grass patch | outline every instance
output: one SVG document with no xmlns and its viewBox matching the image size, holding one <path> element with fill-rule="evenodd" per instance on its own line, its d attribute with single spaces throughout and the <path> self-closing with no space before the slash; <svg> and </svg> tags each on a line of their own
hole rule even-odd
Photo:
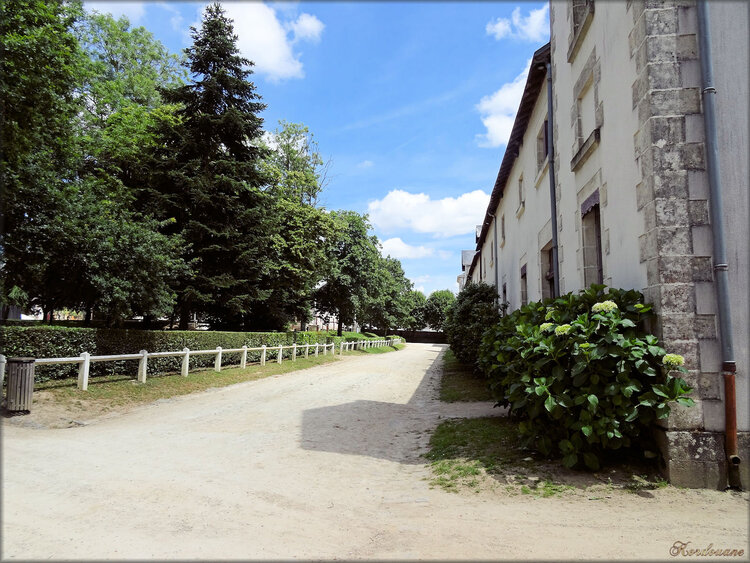
<svg viewBox="0 0 750 563">
<path fill-rule="evenodd" d="M 633 452 L 621 452 L 619 456 L 605 459 L 599 473 L 581 469 L 566 469 L 558 459 L 548 459 L 522 446 L 516 422 L 502 416 L 470 419 L 455 419 L 444 422 L 436 428 L 430 440 L 430 450 L 423 456 L 429 460 L 433 475 L 429 485 L 451 492 L 474 491 L 488 489 L 497 490 L 511 495 L 523 494 L 538 498 L 547 498 L 574 493 L 601 495 L 590 500 L 597 500 L 615 492 L 636 493 L 646 497 L 645 491 L 664 488 L 669 485 L 658 474 L 652 464 L 637 457 Z"/>
<path fill-rule="evenodd" d="M 351 350 L 344 350 L 344 356 L 352 356 L 372 354 L 381 354 L 400 350 L 404 349 L 407 345 L 403 344 L 396 344 L 392 346 L 375 347 L 371 348 L 366 348 Z M 337 350 L 336 354 L 338 355 L 339 351 Z"/>
<path fill-rule="evenodd" d="M 485 401 L 493 400 L 486 380 L 475 375 L 470 367 L 458 361 L 452 351 L 448 348 L 443 357 L 443 372 L 440 390 L 440 400 L 446 402 Z"/>
<path fill-rule="evenodd" d="M 503 417 L 489 417 L 485 418 L 451 420 L 444 422 L 437 427 L 430 440 L 430 451 L 424 456 L 431 461 L 431 468 L 435 476 L 431 481 L 431 485 L 440 487 L 447 491 L 457 492 L 462 488 L 477 488 L 483 480 L 483 476 L 499 473 L 501 469 L 513 461 L 519 461 L 511 452 L 520 448 L 515 426 Z"/>
<path fill-rule="evenodd" d="M 361 350 L 362 353 L 369 354 L 381 354 L 396 351 L 405 348 L 405 344 L 396 344 L 392 346 L 388 346 L 369 348 Z"/>
<path fill-rule="evenodd" d="M 346 331 L 342 331 L 342 337 L 347 338 L 383 338 L 374 333 L 366 332 L 362 333 L 358 332 Z M 338 336 L 338 332 L 335 330 L 330 330 L 328 331 L 321 331 L 321 334 L 325 334 L 327 336 L 334 337 Z"/>
<path fill-rule="evenodd" d="M 75 405 L 82 400 L 95 403 L 102 408 L 149 403 L 161 399 L 203 391 L 210 388 L 221 387 L 287 373 L 335 361 L 336 356 L 329 354 L 325 356 L 311 357 L 307 359 L 299 358 L 295 361 L 285 361 L 281 364 L 269 361 L 265 366 L 252 365 L 243 370 L 239 368 L 223 368 L 221 372 L 214 372 L 212 369 L 193 371 L 186 377 L 177 374 L 148 377 L 145 383 L 138 383 L 134 376 L 116 375 L 90 378 L 87 392 L 77 389 L 76 379 L 49 381 L 35 384 L 35 391 L 47 391 L 51 393 L 55 401 Z"/>
</svg>

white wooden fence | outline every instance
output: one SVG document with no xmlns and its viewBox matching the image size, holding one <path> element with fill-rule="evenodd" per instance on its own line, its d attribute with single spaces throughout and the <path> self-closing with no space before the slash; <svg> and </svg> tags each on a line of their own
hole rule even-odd
<svg viewBox="0 0 750 563">
<path fill-rule="evenodd" d="M 247 365 L 247 351 L 260 351 L 260 365 L 265 365 L 268 355 L 274 356 L 277 363 L 282 364 L 284 349 L 292 349 L 291 360 L 296 361 L 299 349 L 304 349 L 304 357 L 308 358 L 312 350 L 316 357 L 322 350 L 322 355 L 335 352 L 335 344 L 317 344 L 312 344 L 268 346 L 249 348 L 245 346 L 233 349 L 223 349 L 219 347 L 212 350 L 191 350 L 185 347 L 182 351 L 170 352 L 149 352 L 142 350 L 136 354 L 91 356 L 87 351 L 76 357 L 35 359 L 35 365 L 68 364 L 79 364 L 77 387 L 82 390 L 87 390 L 88 386 L 90 363 L 95 362 L 100 362 L 124 360 L 139 360 L 137 379 L 140 383 L 145 383 L 147 376 L 147 363 L 149 358 L 174 357 L 182 357 L 181 375 L 187 377 L 189 369 L 189 360 L 191 355 L 215 355 L 214 371 L 221 372 L 222 355 L 226 353 L 241 353 L 240 368 L 245 369 Z M 391 339 L 389 340 L 362 340 L 354 342 L 341 342 L 340 347 L 340 354 L 347 350 L 361 349 L 384 346 L 391 346 L 395 343 L 399 343 L 402 339 Z M 0 390 L 3 384 L 6 361 L 5 355 L 0 355 Z"/>
</svg>

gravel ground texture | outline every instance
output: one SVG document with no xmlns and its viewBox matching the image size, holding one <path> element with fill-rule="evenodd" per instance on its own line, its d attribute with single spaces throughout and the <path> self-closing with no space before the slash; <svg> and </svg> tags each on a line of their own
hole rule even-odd
<svg viewBox="0 0 750 563">
<path fill-rule="evenodd" d="M 585 493 L 542 498 L 504 493 L 502 487 L 452 493 L 429 487 L 430 469 L 423 458 L 432 430 L 445 418 L 499 415 L 490 403 L 440 403 L 438 397 L 442 345 L 410 344 L 403 350 L 387 354 L 345 358 L 332 364 L 176 398 L 89 420 L 81 416 L 73 427 L 56 429 L 24 425 L 18 417 L 2 420 L 2 560 L 217 559 L 253 560 L 414 559 L 457 560 L 540 559 L 671 560 L 670 549 L 681 541 L 689 549 L 744 549 L 744 556 L 721 559 L 748 560 L 748 494 L 666 487 L 643 496 L 619 491 L 594 501 Z"/>
</svg>

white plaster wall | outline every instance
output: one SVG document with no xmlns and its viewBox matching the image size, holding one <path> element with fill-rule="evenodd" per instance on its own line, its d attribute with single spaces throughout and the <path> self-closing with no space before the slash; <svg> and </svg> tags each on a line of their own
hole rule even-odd
<svg viewBox="0 0 750 563">
<path fill-rule="evenodd" d="M 636 189 L 640 176 L 636 161 L 633 137 L 638 128 L 637 113 L 632 107 L 631 85 L 636 79 L 635 63 L 629 56 L 628 34 L 632 26 L 632 14 L 626 11 L 626 2 L 597 2 L 594 17 L 573 61 L 567 62 L 567 44 L 570 27 L 567 2 L 553 2 L 554 19 L 553 28 L 556 103 L 554 120 L 557 125 L 555 141 L 559 163 L 557 182 L 560 190 L 559 215 L 559 243 L 561 250 L 561 292 L 577 291 L 583 287 L 580 224 L 580 200 L 596 187 L 600 189 L 600 204 L 604 282 L 614 287 L 644 289 L 647 285 L 646 264 L 640 262 L 639 235 L 644 232 L 643 220 L 637 210 Z M 603 120 L 600 144 L 577 171 L 571 171 L 575 130 L 571 122 L 571 110 L 575 102 L 574 86 L 594 48 L 600 64 L 601 78 L 598 87 L 598 99 L 603 105 Z M 591 181 L 585 193 L 580 191 Z"/>
<path fill-rule="evenodd" d="M 500 262 L 498 294 L 502 296 L 502 284 L 506 283 L 510 312 L 521 305 L 521 288 L 520 284 L 521 268 L 526 263 L 526 271 L 528 302 L 542 299 L 540 249 L 551 239 L 551 232 L 548 225 L 551 211 L 550 204 L 548 166 L 538 171 L 537 156 L 537 136 L 547 115 L 547 90 L 545 81 L 535 103 L 519 153 L 511 170 L 504 193 L 495 212 L 496 220 L 499 224 L 501 216 L 505 214 L 505 242 L 500 249 L 499 257 Z M 522 213 L 516 214 L 519 207 L 518 181 L 522 175 L 524 180 L 524 207 Z M 540 231 L 544 233 L 540 244 Z"/>
<path fill-rule="evenodd" d="M 748 119 L 750 49 L 748 45 L 748 31 L 750 24 L 748 13 L 750 3 L 713 1 L 708 3 L 712 37 L 712 49 L 715 79 L 720 168 L 729 272 L 734 351 L 737 368 L 736 382 L 737 388 L 738 430 L 750 431 L 750 383 L 750 354 L 748 350 L 750 317 L 749 302 L 750 288 L 748 284 L 750 263 L 750 209 L 748 180 L 750 173 L 748 166 L 748 133 L 750 126 Z"/>
</svg>

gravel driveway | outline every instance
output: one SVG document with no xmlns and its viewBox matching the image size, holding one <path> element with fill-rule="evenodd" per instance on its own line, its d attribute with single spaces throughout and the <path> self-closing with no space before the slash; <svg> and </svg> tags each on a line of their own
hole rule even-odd
<svg viewBox="0 0 750 563">
<path fill-rule="evenodd" d="M 333 364 L 165 401 L 77 428 L 41 430 L 2 424 L 2 559 L 390 559 L 593 559 L 670 559 L 669 549 L 676 541 L 691 542 L 690 547 L 744 548 L 747 560 L 748 497 L 712 491 L 657 490 L 651 499 L 623 493 L 595 503 L 583 497 L 532 498 L 524 495 L 506 496 L 490 492 L 456 494 L 428 488 L 429 469 L 420 457 L 441 417 L 497 415 L 490 404 L 442 404 L 437 399 L 441 345 L 411 344 L 397 353 L 346 358 Z"/>
</svg>

